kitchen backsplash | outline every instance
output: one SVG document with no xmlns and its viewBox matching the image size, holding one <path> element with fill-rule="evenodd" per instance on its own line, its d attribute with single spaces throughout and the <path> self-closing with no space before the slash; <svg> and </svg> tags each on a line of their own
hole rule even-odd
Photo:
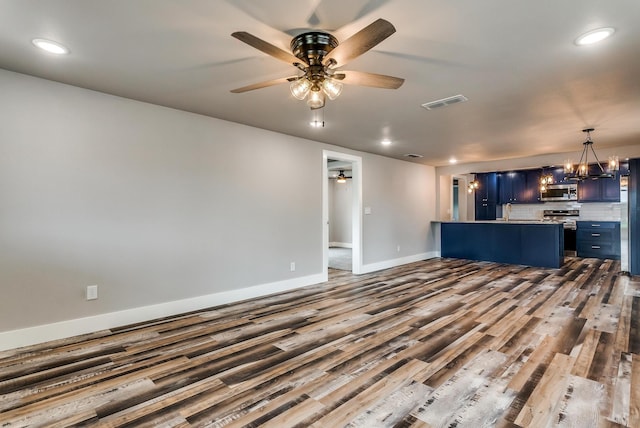
<svg viewBox="0 0 640 428">
<path fill-rule="evenodd" d="M 589 221 L 593 220 L 602 221 L 620 221 L 621 215 L 621 207 L 620 203 L 588 203 L 566 202 L 547 202 L 543 204 L 515 204 L 511 205 L 511 213 L 509 218 L 512 220 L 541 220 L 543 217 L 543 210 L 577 209 L 581 211 L 578 220 L 584 220 Z M 503 204 L 503 213 L 507 212 Z"/>
</svg>

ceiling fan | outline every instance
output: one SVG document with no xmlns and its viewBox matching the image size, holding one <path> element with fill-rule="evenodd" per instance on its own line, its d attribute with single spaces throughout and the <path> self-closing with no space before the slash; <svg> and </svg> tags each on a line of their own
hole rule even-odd
<svg viewBox="0 0 640 428">
<path fill-rule="evenodd" d="M 233 32 L 233 37 L 273 57 L 288 63 L 300 70 L 302 74 L 262 82 L 231 90 L 232 93 L 241 93 L 289 82 L 292 95 L 303 101 L 308 95 L 307 104 L 312 110 L 322 108 L 325 104 L 325 96 L 332 100 L 341 94 L 343 83 L 355 85 L 389 89 L 398 89 L 403 83 L 405 79 L 385 75 L 355 71 L 337 70 L 350 61 L 363 54 L 393 34 L 397 30 L 391 23 L 383 19 L 378 19 L 341 43 L 329 33 L 316 31 L 302 33 L 291 40 L 291 54 L 247 32 Z"/>
<path fill-rule="evenodd" d="M 337 183 L 346 183 L 347 178 L 348 179 L 352 179 L 352 177 L 346 176 L 345 177 L 344 170 L 339 170 L 339 174 L 336 176 L 331 177 L 329 178 L 335 179 Z"/>
</svg>

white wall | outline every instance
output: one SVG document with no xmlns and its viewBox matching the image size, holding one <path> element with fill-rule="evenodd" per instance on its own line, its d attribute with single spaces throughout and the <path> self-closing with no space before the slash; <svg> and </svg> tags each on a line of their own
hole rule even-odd
<svg viewBox="0 0 640 428">
<path fill-rule="evenodd" d="M 322 280 L 322 150 L 336 147 L 206 117 L 134 101 L 0 70 L 0 285 L 0 333 L 0 349 L 135 321 L 142 317 L 202 307 Z M 424 255 L 435 248 L 428 226 L 435 217 L 435 168 L 358 152 L 363 158 L 363 204 L 374 209 L 363 221 L 364 263 L 393 263 L 403 257 Z M 99 284 L 99 300 L 85 301 L 85 286 Z M 296 261 L 296 272 L 289 271 L 291 261 Z"/>
<path fill-rule="evenodd" d="M 452 208 L 453 202 L 452 187 L 452 183 L 453 177 L 449 175 L 441 175 L 439 178 L 439 214 L 438 218 L 442 220 L 448 221 L 452 219 L 452 215 L 453 213 Z"/>
</svg>

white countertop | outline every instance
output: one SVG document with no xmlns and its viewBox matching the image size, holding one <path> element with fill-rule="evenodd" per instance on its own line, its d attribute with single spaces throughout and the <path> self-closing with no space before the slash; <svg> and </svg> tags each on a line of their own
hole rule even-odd
<svg viewBox="0 0 640 428">
<path fill-rule="evenodd" d="M 439 220 L 435 220 L 431 223 L 450 223 L 457 224 L 455 223 L 464 224 L 484 223 L 493 224 L 554 224 L 561 224 L 563 223 L 558 221 L 542 220 L 487 220 L 465 221 Z"/>
</svg>

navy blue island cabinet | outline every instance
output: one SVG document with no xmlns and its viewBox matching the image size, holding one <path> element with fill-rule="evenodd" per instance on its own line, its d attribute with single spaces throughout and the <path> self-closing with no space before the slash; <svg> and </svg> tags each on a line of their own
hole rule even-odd
<svg viewBox="0 0 640 428">
<path fill-rule="evenodd" d="M 564 233 L 562 224 L 537 222 L 478 222 L 441 222 L 441 257 L 456 258 L 533 266 L 537 267 L 560 268 L 564 263 Z"/>
</svg>

